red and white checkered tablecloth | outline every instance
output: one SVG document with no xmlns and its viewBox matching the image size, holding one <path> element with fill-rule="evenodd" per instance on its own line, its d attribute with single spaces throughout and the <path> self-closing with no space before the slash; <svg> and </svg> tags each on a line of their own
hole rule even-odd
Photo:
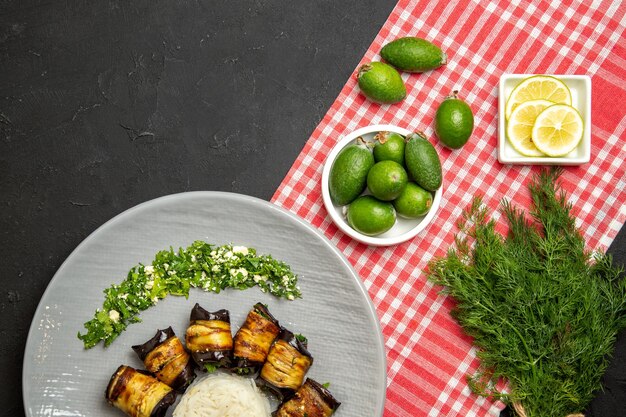
<svg viewBox="0 0 626 417">
<path fill-rule="evenodd" d="M 380 59 L 378 53 L 384 44 L 400 36 L 410 35 L 425 38 L 441 46 L 448 55 L 448 65 L 426 74 L 401 74 L 407 85 L 408 96 L 401 104 L 380 106 L 367 100 L 359 93 L 355 78 L 351 77 L 303 149 L 274 196 L 273 201 L 302 217 L 321 230 L 346 256 L 361 276 L 377 309 L 386 343 L 388 366 L 388 386 L 385 416 L 497 416 L 504 405 L 471 395 L 464 376 L 477 369 L 478 363 L 472 343 L 449 314 L 452 303 L 427 281 L 422 271 L 433 256 L 442 255 L 453 242 L 455 222 L 476 194 L 482 194 L 487 205 L 495 210 L 502 199 L 509 198 L 522 207 L 529 207 L 530 201 L 526 184 L 539 167 L 501 165 L 497 159 L 497 89 L 500 76 L 505 73 L 585 74 L 592 76 L 592 153 L 590 163 L 577 167 L 567 167 L 561 179 L 570 197 L 578 223 L 590 248 L 607 248 L 626 220 L 626 40 L 626 5 L 618 1 L 458 1 L 400 0 L 363 58 L 362 63 Z M 323 206 L 320 185 L 324 161 L 333 145 L 347 133 L 369 124 L 388 123 L 433 135 L 433 116 L 440 101 L 455 88 L 471 106 L 475 115 L 475 131 L 469 143 L 456 152 L 443 148 L 432 138 L 442 160 L 445 190 L 440 211 L 435 221 L 417 237 L 401 245 L 384 248 L 369 247 L 352 240 L 335 227 Z"/>
</svg>

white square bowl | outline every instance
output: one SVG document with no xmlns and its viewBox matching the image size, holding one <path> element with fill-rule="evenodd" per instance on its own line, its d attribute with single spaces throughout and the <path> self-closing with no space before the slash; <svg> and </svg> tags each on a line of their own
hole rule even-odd
<svg viewBox="0 0 626 417">
<path fill-rule="evenodd" d="M 552 75 L 565 83 L 571 91 L 572 97 L 572 104 L 580 113 L 584 122 L 584 131 L 582 140 L 572 152 L 562 157 L 529 157 L 519 154 L 511 145 L 506 137 L 505 107 L 507 98 L 517 84 L 526 78 L 537 74 L 503 74 L 500 79 L 499 86 L 499 97 L 498 104 L 499 108 L 498 133 L 498 159 L 502 164 L 547 165 L 579 165 L 590 162 L 591 152 L 591 80 L 589 76 L 583 75 Z"/>
</svg>

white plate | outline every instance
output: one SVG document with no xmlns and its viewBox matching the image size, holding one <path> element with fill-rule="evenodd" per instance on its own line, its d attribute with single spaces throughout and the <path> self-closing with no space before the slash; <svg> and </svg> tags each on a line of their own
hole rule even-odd
<svg viewBox="0 0 626 417">
<path fill-rule="evenodd" d="M 230 310 L 233 329 L 238 328 L 254 303 L 258 301 L 268 304 L 270 310 L 285 327 L 307 336 L 314 363 L 307 375 L 323 383 L 329 382 L 331 391 L 342 404 L 335 415 L 343 417 L 382 416 L 386 386 L 386 372 L 384 342 L 375 310 L 362 282 L 346 259 L 327 239 L 302 220 L 275 205 L 252 197 L 220 192 L 194 192 L 169 196 L 150 201 L 124 212 L 102 226 L 80 244 L 59 269 L 43 295 L 32 322 L 25 350 L 23 373 L 23 393 L 26 416 L 103 416 L 122 417 L 123 413 L 105 403 L 104 394 L 109 378 L 120 364 L 143 367 L 130 346 L 143 343 L 154 335 L 155 331 L 171 325 L 178 336 L 184 335 L 191 307 L 197 302 L 210 311 L 225 308 Z M 268 254 L 289 264 L 298 276 L 303 298 L 293 301 L 280 300 L 255 288 L 243 291 L 228 290 L 216 295 L 192 288 L 189 298 L 169 296 L 141 314 L 142 323 L 132 324 L 106 349 L 101 344 L 87 351 L 76 336 L 103 301 L 103 290 L 113 283 L 122 282 L 131 266 L 152 261 L 159 250 L 189 246 L 196 239 L 220 245 L 229 243 L 257 248 L 258 254 Z"/>
<path fill-rule="evenodd" d="M 432 206 L 426 215 L 417 219 L 409 219 L 398 217 L 393 227 L 385 233 L 375 236 L 368 236 L 358 232 L 348 225 L 344 215 L 344 206 L 333 205 L 328 187 L 330 172 L 333 163 L 340 151 L 347 146 L 356 143 L 357 138 L 362 137 L 366 142 L 371 142 L 377 133 L 383 131 L 395 132 L 406 137 L 412 131 L 393 125 L 381 124 L 368 126 L 356 130 L 347 135 L 335 145 L 327 157 L 323 169 L 321 182 L 323 202 L 331 218 L 338 228 L 354 239 L 362 243 L 373 246 L 387 246 L 399 244 L 415 237 L 433 220 L 439 208 L 443 192 L 443 184 L 434 194 Z"/>
<path fill-rule="evenodd" d="M 572 165 L 580 165 L 590 161 L 591 151 L 591 80 L 589 76 L 581 75 L 552 75 L 565 83 L 571 91 L 572 97 L 572 104 L 580 113 L 584 122 L 584 131 L 582 140 L 576 148 L 566 156 L 560 157 L 529 157 L 519 154 L 510 144 L 506 136 L 505 106 L 507 98 L 517 84 L 526 78 L 538 74 L 505 74 L 500 77 L 499 88 L 498 159 L 503 164 Z"/>
</svg>

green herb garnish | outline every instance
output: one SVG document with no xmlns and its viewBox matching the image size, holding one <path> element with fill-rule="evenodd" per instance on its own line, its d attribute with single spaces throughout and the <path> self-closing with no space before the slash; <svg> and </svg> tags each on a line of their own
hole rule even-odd
<svg viewBox="0 0 626 417">
<path fill-rule="evenodd" d="M 454 316 L 467 333 L 473 337 L 481 364 L 477 373 L 467 379 L 474 393 L 501 399 L 512 406 L 517 414 L 529 417 L 562 417 L 585 410 L 597 390 L 601 388 L 601 377 L 606 369 L 618 332 L 626 326 L 626 283 L 621 269 L 613 266 L 610 256 L 600 252 L 591 253 L 585 249 L 585 242 L 577 228 L 564 192 L 556 182 L 562 170 L 542 171 L 529 186 L 534 205 L 530 218 L 507 202 L 501 207 L 510 229 L 506 238 L 495 231 L 495 221 L 487 219 L 487 211 L 477 198 L 460 223 L 455 248 L 449 250 L 446 256 L 431 261 L 428 268 L 429 278 L 455 299 Z M 497 390 L 496 383 L 502 378 L 508 381 L 507 393 Z"/>
<path fill-rule="evenodd" d="M 180 248 L 177 253 L 172 248 L 157 253 L 153 262 L 149 265 L 140 264 L 132 268 L 123 283 L 115 284 L 104 290 L 105 298 L 101 309 L 96 310 L 93 318 L 83 325 L 88 331 L 84 334 L 78 333 L 78 338 L 83 341 L 85 348 L 91 348 L 103 340 L 106 347 L 132 323 L 139 322 L 139 313 L 154 305 L 169 294 L 188 297 L 189 291 L 191 287 L 217 293 L 227 288 L 245 289 L 257 286 L 263 291 L 280 298 L 291 300 L 302 297 L 297 282 L 297 277 L 286 263 L 273 259 L 270 255 L 257 255 L 256 249 L 230 245 L 216 246 L 200 241 L 196 241 L 186 249 Z"/>
<path fill-rule="evenodd" d="M 245 367 L 241 368 L 237 367 L 239 368 L 235 368 L 235 373 L 236 373 L 243 376 L 251 374 L 253 370 L 251 367 Z"/>
<path fill-rule="evenodd" d="M 205 371 L 209 373 L 211 373 L 215 372 L 218 368 L 217 364 L 205 363 L 204 366 Z"/>
</svg>

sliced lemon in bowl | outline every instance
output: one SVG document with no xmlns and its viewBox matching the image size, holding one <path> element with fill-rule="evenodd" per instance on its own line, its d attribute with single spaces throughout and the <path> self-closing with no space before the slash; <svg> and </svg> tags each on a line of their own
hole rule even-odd
<svg viewBox="0 0 626 417">
<path fill-rule="evenodd" d="M 576 148 L 582 139 L 584 131 L 584 123 L 581 115 L 574 107 L 563 104 L 556 104 L 546 108 L 537 116 L 531 133 L 533 142 L 540 151 L 549 156 L 556 157 L 566 155 Z"/>
<path fill-rule="evenodd" d="M 524 102 L 515 107 L 508 121 L 506 129 L 506 135 L 510 143 L 517 152 L 525 156 L 535 157 L 538 156 L 546 156 L 535 145 L 532 139 L 532 132 L 537 116 L 545 109 L 555 104 L 555 103 L 547 100 L 539 99 Z"/>
<path fill-rule="evenodd" d="M 513 89 L 506 103 L 505 110 L 505 119 L 509 119 L 514 109 L 523 102 L 540 99 L 551 101 L 555 103 L 560 103 L 570 105 L 572 104 L 572 97 L 569 89 L 564 82 L 554 77 L 545 75 L 536 75 L 524 79 Z"/>
</svg>

